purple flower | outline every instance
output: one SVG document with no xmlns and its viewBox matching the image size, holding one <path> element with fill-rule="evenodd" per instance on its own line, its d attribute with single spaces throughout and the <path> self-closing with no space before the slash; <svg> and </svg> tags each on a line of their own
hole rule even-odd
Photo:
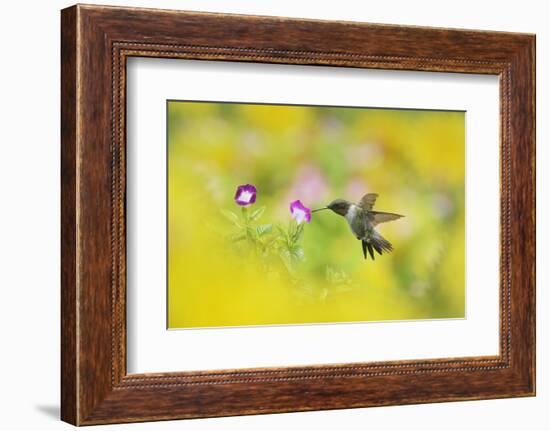
<svg viewBox="0 0 550 431">
<path fill-rule="evenodd" d="M 247 185 L 242 185 L 238 186 L 235 196 L 235 201 L 238 205 L 243 206 L 247 206 L 255 203 L 256 199 L 256 191 L 257 193 L 256 187 L 250 184 L 245 184 Z"/>
<path fill-rule="evenodd" d="M 303 205 L 300 200 L 295 200 L 290 205 L 290 211 L 293 217 L 299 225 L 304 221 L 309 223 L 311 220 L 311 210 Z"/>
</svg>

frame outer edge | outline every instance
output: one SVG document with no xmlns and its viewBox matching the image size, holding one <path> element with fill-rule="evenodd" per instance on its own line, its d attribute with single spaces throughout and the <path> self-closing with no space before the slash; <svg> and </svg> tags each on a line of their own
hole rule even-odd
<svg viewBox="0 0 550 431">
<path fill-rule="evenodd" d="M 532 300 L 533 314 L 531 323 L 532 325 L 532 339 L 533 345 L 531 378 L 532 376 L 532 396 L 536 396 L 537 387 L 536 380 L 536 331 L 536 265 L 536 243 L 537 239 L 536 234 L 536 162 L 536 79 L 536 35 L 533 35 L 530 46 L 530 56 L 532 60 L 532 74 L 531 79 L 533 84 L 531 100 L 532 108 L 532 138 L 533 152 L 531 164 L 532 166 L 533 190 L 531 198 L 533 204 L 532 215 L 534 244 L 533 245 L 534 250 L 533 269 L 533 287 Z"/>
<path fill-rule="evenodd" d="M 510 180 L 511 194 L 510 223 L 512 231 L 511 246 L 509 251 L 511 263 L 510 275 L 512 300 L 511 305 L 512 326 L 510 359 L 514 376 L 513 383 L 519 396 L 535 396 L 536 367 L 535 304 L 536 212 L 535 145 L 535 50 L 535 37 L 530 35 L 524 38 L 511 57 L 510 67 L 511 83 L 511 116 L 510 123 L 511 157 Z"/>
<path fill-rule="evenodd" d="M 78 387 L 78 338 L 77 315 L 78 311 L 77 286 L 77 214 L 78 197 L 77 182 L 77 146 L 78 56 L 78 6 L 72 6 L 61 11 L 61 172 L 61 330 L 61 395 L 60 412 L 61 420 L 74 425 L 79 424 Z"/>
<path fill-rule="evenodd" d="M 91 203 L 96 184 L 102 187 L 101 194 L 105 193 L 106 180 L 111 179 L 103 155 L 108 148 L 105 130 L 96 131 L 93 127 L 96 115 L 106 124 L 108 108 L 105 96 L 108 64 L 91 61 L 94 50 L 105 59 L 112 42 L 134 30 L 127 26 L 121 27 L 130 18 L 143 18 L 145 12 L 156 13 L 147 9 L 110 8 L 108 12 L 102 7 L 77 5 L 62 11 L 61 171 L 62 209 L 61 213 L 62 233 L 61 256 L 62 271 L 61 300 L 62 318 L 61 419 L 74 425 L 83 425 L 172 419 L 344 408 L 534 395 L 534 261 L 519 265 L 519 272 L 528 274 L 527 280 L 514 284 L 522 287 L 521 292 L 515 290 L 514 301 L 526 305 L 514 334 L 515 348 L 520 345 L 528 351 L 513 356 L 515 366 L 511 369 L 494 371 L 497 382 L 487 383 L 488 372 L 471 377 L 474 386 L 446 397 L 438 396 L 437 391 L 425 389 L 431 397 L 423 398 L 421 393 L 411 393 L 410 397 L 381 400 L 357 399 L 357 393 L 350 395 L 349 381 L 343 382 L 325 380 L 338 377 L 331 374 L 316 380 L 305 380 L 303 384 L 275 384 L 257 381 L 234 382 L 215 388 L 201 384 L 180 388 L 154 386 L 150 388 L 121 386 L 116 373 L 107 376 L 107 366 L 116 367 L 114 350 L 107 353 L 107 331 L 115 338 L 114 322 L 102 317 L 117 298 L 106 295 L 106 259 L 98 255 L 97 249 L 105 249 L 106 238 L 90 237 L 90 233 L 109 234 L 103 224 L 97 225 L 96 220 L 104 221 L 108 206 Z M 512 129 L 513 143 L 522 142 L 525 147 L 519 158 L 511 163 L 531 168 L 528 177 L 517 182 L 526 186 L 524 192 L 514 198 L 530 215 L 523 232 L 525 258 L 534 258 L 534 173 L 534 81 L 524 82 L 517 89 L 526 111 L 533 116 Z M 534 79 L 534 37 L 523 39 L 524 35 L 502 34 L 502 49 L 495 61 L 514 58 L 524 80 Z M 191 29 L 189 34 L 160 28 L 159 43 L 172 38 L 193 41 L 204 42 Z M 276 396 L 278 404 L 257 407 L 246 395 L 255 390 L 265 395 Z M 310 391 L 315 397 L 296 406 L 288 403 L 290 391 Z M 270 54 L 269 47 L 262 49 L 271 60 L 294 64 L 294 59 Z M 424 69 L 426 59 L 419 54 L 418 60 L 405 67 L 412 70 Z M 379 377 L 380 383 L 390 380 L 415 386 L 414 379 Z M 473 34 L 478 43 L 497 38 L 493 33 Z M 198 15 L 174 11 L 192 24 Z M 234 25 L 251 17 L 234 16 L 229 19 Z M 371 389 L 361 384 L 359 393 L 368 398 Z M 96 275 L 89 272 L 94 268 L 102 271 L 101 282 L 96 283 Z M 478 52 L 475 71 L 481 68 L 485 61 Z M 237 41 L 231 40 L 229 46 L 218 49 L 238 50 Z M 222 58 L 226 56 L 215 51 L 204 59 Z M 389 69 L 397 68 L 403 61 L 392 59 Z M 528 131 L 521 141 L 517 137 L 518 128 Z M 314 24 L 299 20 L 287 20 L 307 27 Z M 85 78 L 91 74 L 95 74 L 100 85 Z M 432 381 L 453 381 L 451 376 L 441 374 L 443 378 Z M 161 414 L 155 409 L 165 406 L 170 414 Z M 300 57 L 304 54 L 290 42 L 290 51 L 296 50 Z M 242 51 L 242 60 L 248 61 L 246 46 Z M 374 25 L 371 30 L 379 32 L 386 28 Z M 341 399 L 335 391 L 341 391 L 348 398 Z M 272 23 L 277 17 L 261 17 Z M 141 26 L 154 24 L 141 19 Z M 426 370 L 426 378 L 437 375 Z M 518 100 L 514 100 L 512 108 L 518 109 Z M 333 64 L 339 61 L 329 58 L 326 62 Z M 422 45 L 416 52 L 430 48 Z M 203 14 L 211 21 L 214 15 Z M 350 56 L 359 56 L 356 49 Z M 510 385 L 507 392 L 502 385 Z M 446 70 L 439 62 L 437 67 Z"/>
<path fill-rule="evenodd" d="M 527 209 L 529 222 L 526 227 L 522 244 L 525 249 L 524 260 L 529 276 L 528 284 L 523 287 L 522 292 L 525 297 L 524 301 L 528 305 L 522 314 L 526 327 L 524 332 L 527 346 L 520 352 L 525 355 L 525 367 L 524 376 L 526 387 L 525 392 L 527 396 L 536 396 L 536 35 L 531 35 L 526 38 L 525 48 L 521 50 L 518 60 L 519 67 L 523 69 L 521 76 L 525 99 L 520 101 L 519 105 L 523 110 L 521 132 L 525 140 L 524 147 L 525 167 L 519 171 L 528 172 L 524 179 L 526 185 L 521 189 L 525 191 L 522 204 Z"/>
</svg>

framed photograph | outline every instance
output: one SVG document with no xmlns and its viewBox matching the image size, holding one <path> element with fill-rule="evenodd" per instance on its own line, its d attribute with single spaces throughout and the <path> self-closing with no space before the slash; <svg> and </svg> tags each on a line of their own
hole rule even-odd
<svg viewBox="0 0 550 431">
<path fill-rule="evenodd" d="M 61 417 L 66 422 L 83 425 L 528 396 L 535 395 L 535 35 L 525 34 L 79 5 L 62 10 L 62 113 L 62 346 Z"/>
</svg>

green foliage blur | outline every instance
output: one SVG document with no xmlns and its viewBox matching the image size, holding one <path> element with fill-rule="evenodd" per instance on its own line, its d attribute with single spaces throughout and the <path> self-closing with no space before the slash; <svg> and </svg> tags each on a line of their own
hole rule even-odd
<svg viewBox="0 0 550 431">
<path fill-rule="evenodd" d="M 168 106 L 168 321 L 171 328 L 450 318 L 465 317 L 465 114 L 459 112 L 188 102 L 170 101 Z M 298 199 L 311 209 L 321 207 L 337 197 L 357 202 L 366 193 L 379 193 L 375 209 L 403 214 L 403 219 L 379 225 L 376 229 L 395 246 L 393 253 L 364 261 L 360 242 L 351 233 L 345 219 L 329 211 L 313 213 L 311 222 L 300 225 L 299 247 L 301 258 L 294 261 L 291 277 L 288 272 L 267 269 L 264 259 L 256 253 L 244 253 L 229 212 L 239 215 L 241 210 L 233 200 L 237 186 L 248 183 L 256 185 L 258 199 L 248 210 L 265 207 L 253 222 L 267 230 L 259 235 L 266 240 L 280 226 L 291 228 L 290 202 Z"/>
</svg>

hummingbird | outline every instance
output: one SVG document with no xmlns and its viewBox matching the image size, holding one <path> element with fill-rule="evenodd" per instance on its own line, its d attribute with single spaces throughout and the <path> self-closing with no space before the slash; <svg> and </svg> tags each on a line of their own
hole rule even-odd
<svg viewBox="0 0 550 431">
<path fill-rule="evenodd" d="M 344 217 L 348 223 L 353 234 L 356 238 L 362 242 L 362 247 L 364 258 L 367 259 L 367 250 L 373 261 L 374 259 L 374 249 L 380 256 L 384 252 L 391 252 L 393 249 L 392 244 L 380 235 L 375 229 L 378 224 L 399 219 L 405 216 L 399 214 L 372 210 L 379 194 L 373 193 L 368 193 L 362 197 L 359 203 L 353 203 L 343 199 L 335 199 L 326 206 L 312 211 L 313 212 L 329 209 L 335 213 Z"/>
</svg>

